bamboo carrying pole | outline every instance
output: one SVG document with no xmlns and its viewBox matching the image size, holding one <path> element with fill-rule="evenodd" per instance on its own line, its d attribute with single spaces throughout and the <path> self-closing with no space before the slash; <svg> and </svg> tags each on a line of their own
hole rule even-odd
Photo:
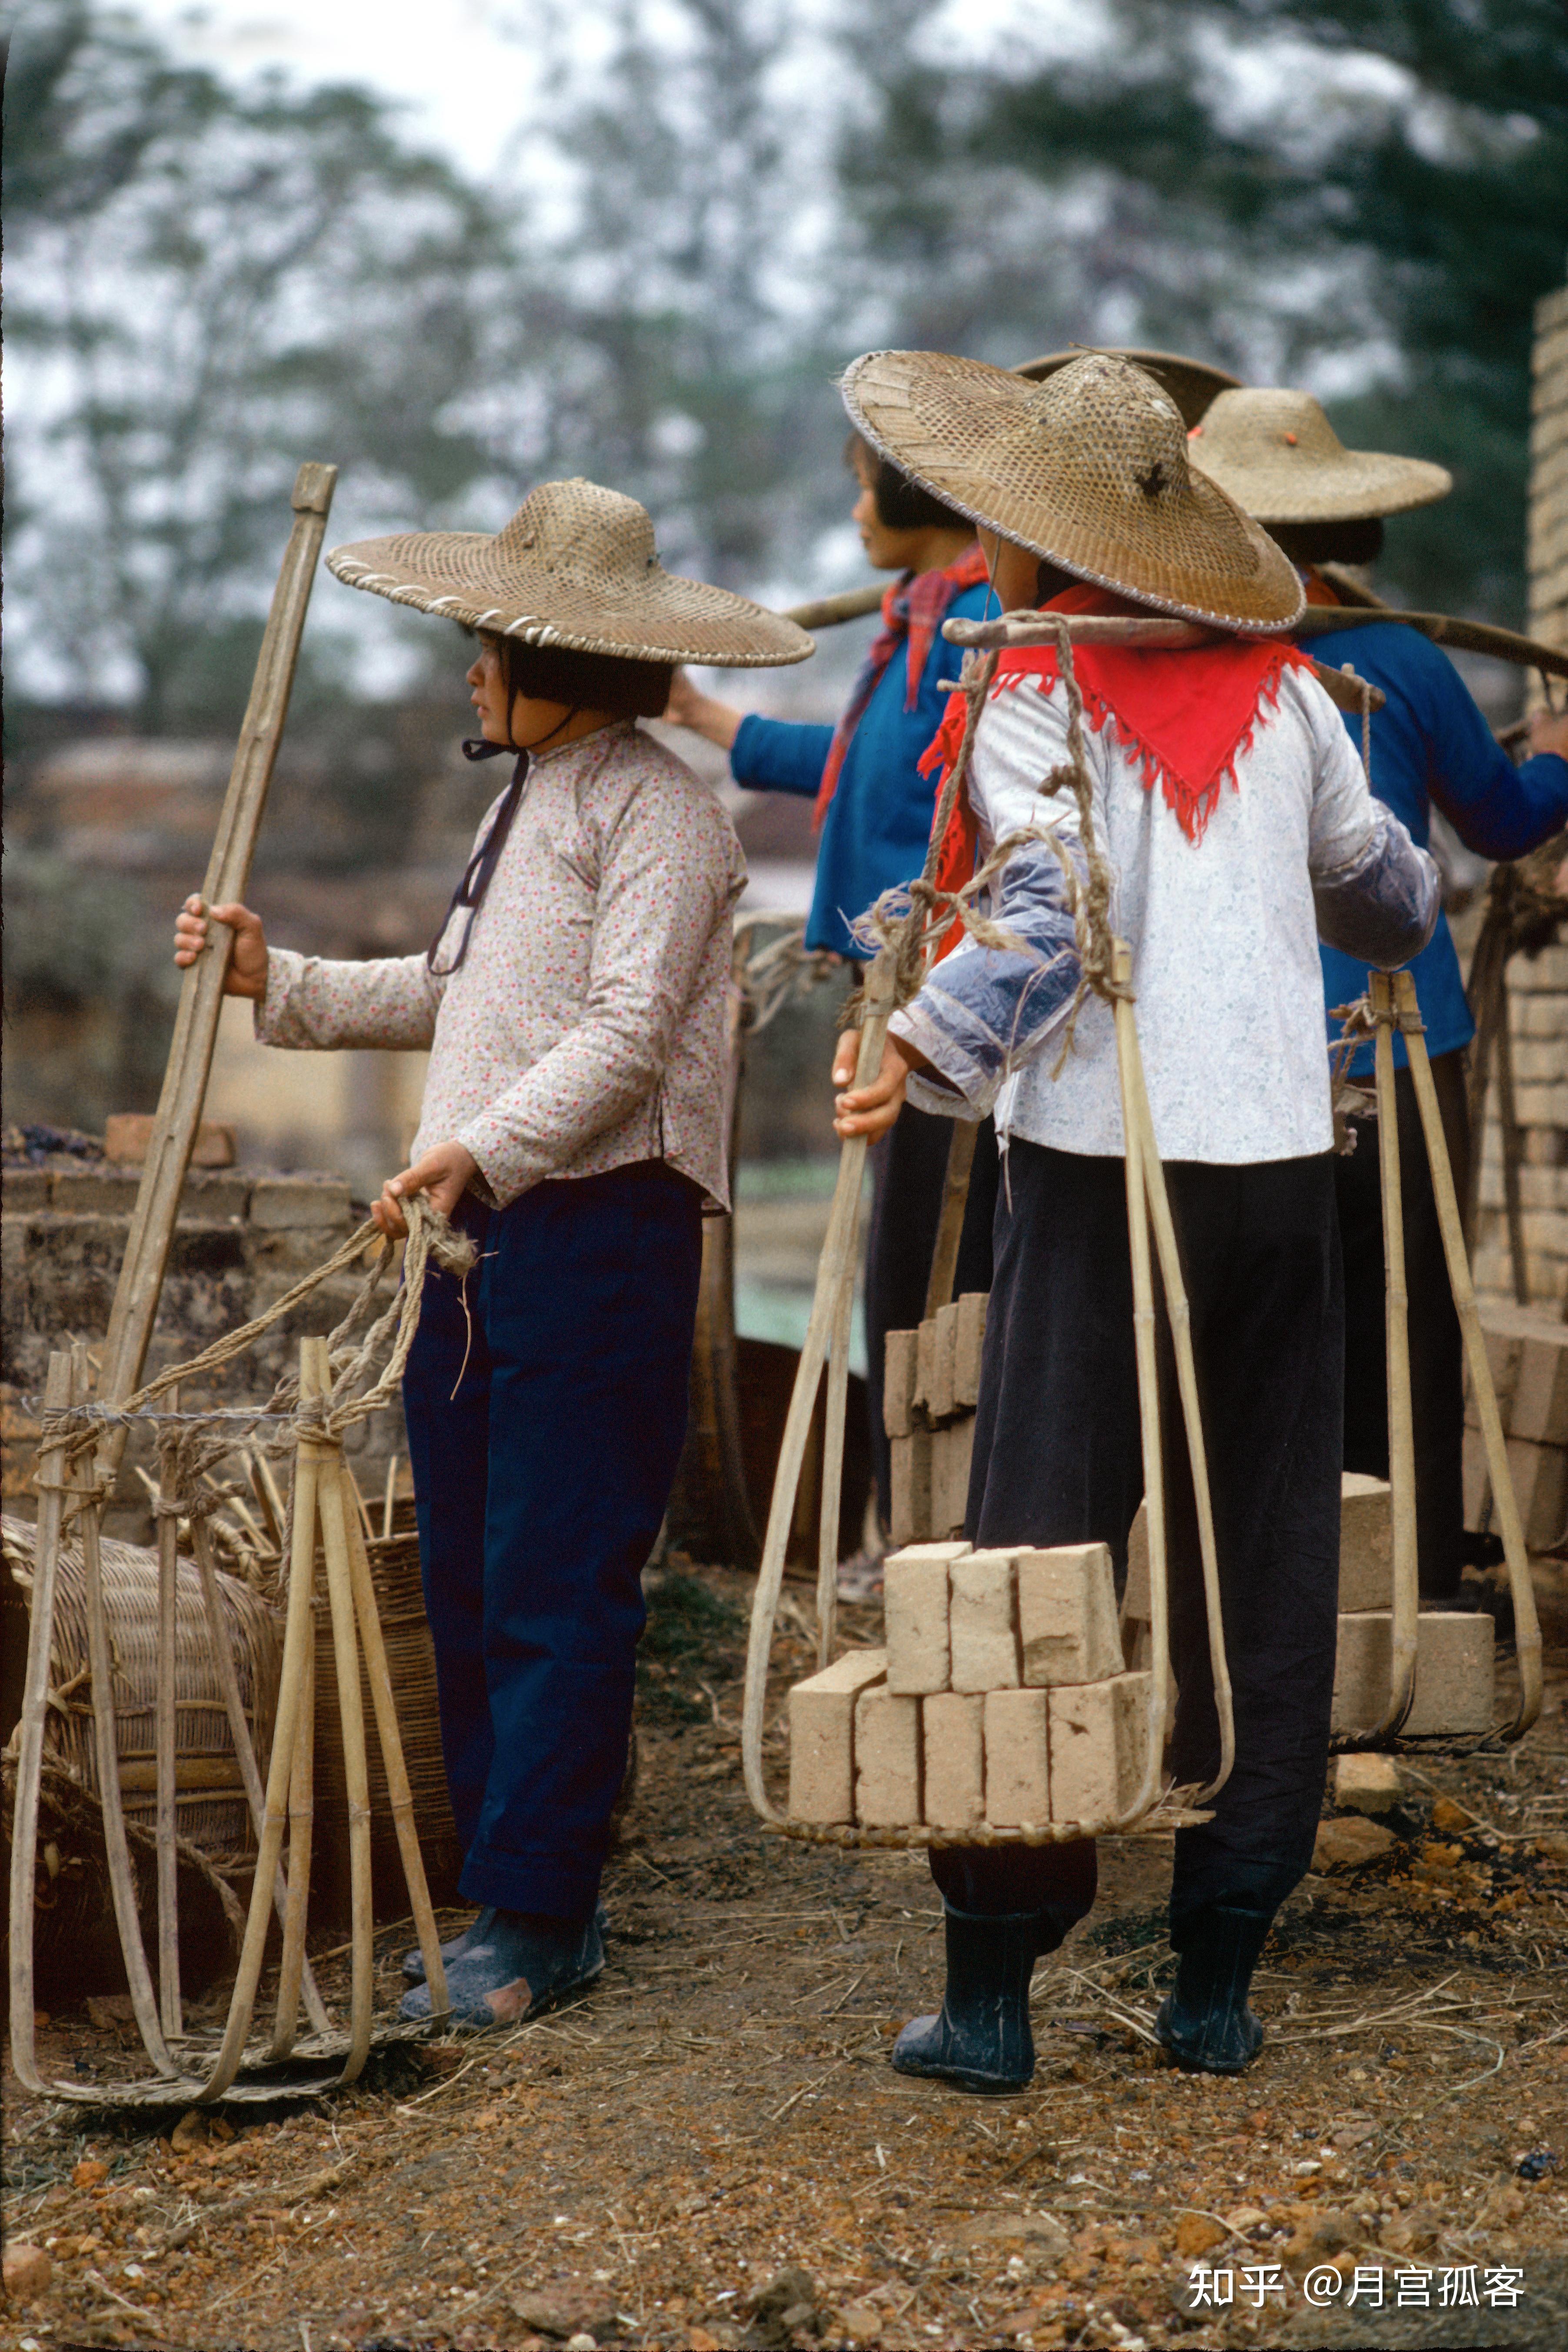
<svg viewBox="0 0 1568 2352">
<path fill-rule="evenodd" d="M 138 1385 L 158 1307 L 178 1209 L 209 1077 L 232 940 L 226 927 L 214 923 L 209 928 L 209 950 L 185 971 L 164 1079 L 118 1282 L 103 1352 L 99 1394 L 110 1404 L 121 1403 Z M 291 499 L 295 519 L 269 613 L 202 895 L 207 907 L 240 898 L 246 887 L 289 698 L 308 604 L 336 478 L 336 467 L 307 462 L 299 470 Z M 104 1457 L 118 1462 L 125 1434 L 118 1429 L 105 1437 Z"/>
<path fill-rule="evenodd" d="M 1025 609 L 983 622 L 959 618 L 944 623 L 942 634 L 952 644 L 973 648 L 1032 646 L 1057 643 L 1059 625 L 1065 625 L 1074 646 L 1115 646 L 1152 650 L 1193 649 L 1222 642 L 1228 633 L 1187 621 L 1115 615 L 1066 616 Z M 1337 670 L 1313 660 L 1313 674 L 1338 708 L 1355 714 L 1384 707 L 1383 691 L 1356 677 L 1349 664 Z"/>
</svg>

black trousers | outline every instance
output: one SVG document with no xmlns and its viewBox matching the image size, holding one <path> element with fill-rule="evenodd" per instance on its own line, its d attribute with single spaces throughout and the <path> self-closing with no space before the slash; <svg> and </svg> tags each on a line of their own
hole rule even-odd
<svg viewBox="0 0 1568 2352">
<path fill-rule="evenodd" d="M 940 1221 L 949 1147 L 956 1123 L 905 1105 L 892 1129 L 871 1148 L 872 1196 L 867 1249 L 865 1310 L 868 1349 L 868 1400 L 872 1456 L 881 1524 L 886 1528 L 890 1511 L 890 1453 L 882 1413 L 886 1332 L 914 1328 L 924 1315 L 926 1293 Z M 998 1181 L 998 1155 L 994 1124 L 988 1118 L 979 1129 L 955 1280 L 954 1296 L 991 1288 L 993 1225 Z"/>
<path fill-rule="evenodd" d="M 1462 1336 L 1452 1296 L 1413 1079 L 1407 1068 L 1395 1073 L 1414 1430 L 1419 1580 L 1424 1599 L 1451 1600 L 1459 1589 L 1464 1554 L 1462 1467 L 1464 1388 Z M 1354 1120 L 1357 1150 L 1335 1161 L 1335 1183 L 1346 1288 L 1344 1468 L 1386 1479 L 1389 1466 L 1384 1234 L 1376 1121 Z M 1462 1051 L 1435 1057 L 1432 1068 L 1459 1199 L 1465 1199 L 1470 1145 Z"/>
<path fill-rule="evenodd" d="M 1344 1315 L 1331 1154 L 1237 1167 L 1176 1162 L 1165 1169 L 1190 1307 L 1206 1444 L 1237 1737 L 1237 1761 L 1207 1825 L 1177 1832 L 1171 1916 L 1177 1948 L 1194 1915 L 1222 1902 L 1271 1914 L 1304 1874 L 1310 1859 L 1326 1773 L 1336 1633 Z M 1109 1542 L 1121 1579 L 1127 1537 L 1142 1489 L 1123 1162 L 1061 1152 L 1014 1139 L 995 1225 L 995 1252 L 966 1528 L 977 1544 Z M 1195 1522 L 1169 1339 L 1162 1317 L 1162 1420 L 1165 1457 L 1173 1662 L 1181 1690 L 1173 1756 L 1178 1780 L 1207 1779 L 1219 1755 Z M 946 1862 L 939 1884 L 961 1870 L 972 1909 L 1087 1908 L 1093 1891 L 1080 1847 L 966 1852 Z"/>
</svg>

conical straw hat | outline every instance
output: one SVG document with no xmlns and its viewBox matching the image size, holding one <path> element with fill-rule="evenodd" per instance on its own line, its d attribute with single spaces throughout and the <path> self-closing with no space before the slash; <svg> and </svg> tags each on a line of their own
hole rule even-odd
<svg viewBox="0 0 1568 2352">
<path fill-rule="evenodd" d="M 1394 455 L 1346 450 L 1316 400 L 1302 391 L 1258 388 L 1221 392 L 1195 427 L 1189 445 L 1193 463 L 1264 524 L 1298 524 L 1391 515 L 1434 502 L 1450 493 L 1452 477 L 1437 464 Z"/>
<path fill-rule="evenodd" d="M 499 534 L 449 531 L 407 533 L 345 545 L 328 553 L 327 567 L 339 580 L 418 609 L 531 643 L 633 660 L 729 667 L 780 666 L 804 660 L 814 651 L 813 640 L 790 620 L 735 593 L 666 572 L 658 562 L 651 518 L 637 500 L 580 478 L 538 485 Z"/>
<path fill-rule="evenodd" d="M 1176 404 L 1188 428 L 1198 423 L 1218 394 L 1225 389 L 1238 387 L 1240 379 L 1209 363 L 1158 350 L 1126 347 L 1109 347 L 1114 356 L 1126 360 L 1152 376 Z M 1082 346 L 1041 356 L 1015 367 L 1013 373 L 1038 383 L 1083 355 Z"/>
<path fill-rule="evenodd" d="M 864 437 L 913 478 L 961 512 L 1068 571 L 1162 611 L 1228 628 L 1278 630 L 1291 625 L 1304 607 L 1300 583 L 1279 547 L 1221 490 L 1188 468 L 1186 430 L 1177 407 L 1150 375 L 1120 357 L 1092 352 L 1078 358 L 1038 384 L 979 362 L 928 352 L 879 352 L 856 361 L 840 384 L 846 405 Z"/>
</svg>

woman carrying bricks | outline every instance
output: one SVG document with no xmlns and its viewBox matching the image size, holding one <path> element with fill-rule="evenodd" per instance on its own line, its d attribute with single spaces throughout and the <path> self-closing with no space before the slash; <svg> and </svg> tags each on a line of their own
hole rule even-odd
<svg viewBox="0 0 1568 2352">
<path fill-rule="evenodd" d="M 859 963 L 868 952 L 848 927 L 860 909 L 920 871 L 934 813 L 935 776 L 921 764 L 946 713 L 945 684 L 957 677 L 962 656 L 941 635 L 945 617 L 979 617 L 987 607 L 986 571 L 971 523 L 909 478 L 856 434 L 845 452 L 859 488 L 851 516 L 871 566 L 900 575 L 882 598 L 882 622 L 836 728 L 746 714 L 677 674 L 667 715 L 729 752 L 733 781 L 748 789 L 809 797 L 820 844 L 805 944 Z M 867 1243 L 866 1317 L 872 1458 L 884 1528 L 890 1514 L 889 1456 L 881 1411 L 885 1332 L 914 1325 L 923 1311 L 945 1181 L 950 1127 L 911 1104 L 872 1153 L 872 1202 Z M 997 1169 L 994 1139 L 988 1125 L 981 1129 L 954 1293 L 990 1287 L 989 1229 Z"/>
<path fill-rule="evenodd" d="M 254 1000 L 258 1036 L 279 1047 L 429 1049 L 429 1076 L 410 1166 L 387 1181 L 374 1214 L 388 1235 L 405 1232 L 403 1202 L 420 1192 L 474 1239 L 478 1262 L 464 1280 L 432 1275 L 404 1386 L 426 1601 L 436 1646 L 445 1763 L 465 1861 L 459 1885 L 479 1917 L 446 1952 L 454 2015 L 471 2025 L 506 2024 L 575 1992 L 603 1969 L 597 1890 L 627 1752 L 644 1566 L 658 1530 L 684 1438 L 704 1211 L 726 1206 L 725 1017 L 733 906 L 745 869 L 730 822 L 696 776 L 636 724 L 663 709 L 677 663 L 761 666 L 805 658 L 812 642 L 791 624 L 738 596 L 662 571 L 648 515 L 634 500 L 578 479 L 537 487 L 500 534 L 421 532 L 343 547 L 327 559 L 337 578 L 477 630 L 479 650 L 467 676 L 482 731 L 468 757 L 513 756 L 512 781 L 488 814 L 440 933 L 426 954 L 345 964 L 268 948 L 259 919 L 238 905 L 213 910 L 236 930 L 227 992 Z M 206 917 L 192 898 L 177 923 L 176 961 L 189 964 L 205 945 Z M 428 2013 L 428 1991 L 417 1982 L 404 2012 Z"/>
<path fill-rule="evenodd" d="M 1500 745 L 1453 664 L 1438 646 L 1407 625 L 1369 624 L 1312 640 L 1312 652 L 1332 667 L 1348 661 L 1385 697 L 1370 721 L 1372 788 L 1425 846 L 1436 806 L 1468 848 L 1490 860 L 1518 859 L 1568 824 L 1568 715 L 1540 709 L 1531 722 L 1531 756 L 1517 767 Z M 1401 456 L 1345 449 L 1315 399 L 1293 389 L 1232 389 L 1219 395 L 1191 438 L 1191 458 L 1268 530 L 1301 572 L 1309 604 L 1332 605 L 1364 600 L 1352 583 L 1319 566 L 1369 565 L 1382 551 L 1384 519 L 1446 497 L 1452 479 L 1441 466 Z M 1462 1345 L 1404 1036 L 1394 1039 L 1415 1439 L 1418 1566 L 1422 1601 L 1445 1610 L 1458 1604 L 1465 1549 L 1462 1464 L 1464 1395 Z M 1358 1147 L 1335 1165 L 1346 1285 L 1345 1469 L 1389 1476 L 1383 1218 L 1375 1125 L 1357 1120 Z M 1475 1030 L 1446 916 L 1411 968 L 1459 1197 L 1466 1198 L 1471 1146 L 1465 1055 Z M 1366 992 L 1366 962 L 1324 944 L 1321 959 L 1330 1035 L 1340 1034 L 1335 1013 Z M 1370 1040 L 1353 1054 L 1347 1075 L 1364 1085 L 1373 1074 Z M 1343 719 L 1359 740 L 1359 716 Z"/>
<path fill-rule="evenodd" d="M 1177 1832 L 1170 1928 L 1180 1968 L 1158 2032 L 1184 2066 L 1237 2073 L 1262 2040 L 1247 1989 L 1273 1915 L 1309 1865 L 1325 1779 L 1336 1636 L 1343 1328 L 1328 1066 L 1321 1021 L 1318 936 L 1375 965 L 1397 966 L 1426 944 L 1438 911 L 1436 870 L 1369 789 L 1335 708 L 1281 635 L 1301 609 L 1300 583 L 1280 552 L 1222 491 L 1190 472 L 1182 418 L 1153 380 L 1113 356 L 1088 354 L 1037 388 L 976 363 L 929 353 L 879 353 L 848 372 L 846 403 L 866 437 L 978 524 L 1005 606 L 1180 615 L 1227 633 L 1195 650 L 1079 649 L 1096 843 L 1113 873 L 1112 926 L 1128 942 L 1154 1126 L 1178 1227 L 1203 1401 L 1237 1737 L 1236 1764 L 1206 1824 Z M 1016 850 L 994 887 L 992 911 L 1020 949 L 958 945 L 895 1020 L 878 1079 L 839 1097 L 838 1132 L 877 1134 L 906 1095 L 967 1118 L 993 1107 L 1005 1159 L 965 1531 L 976 1545 L 1110 1543 L 1120 1576 L 1142 1483 L 1119 1087 L 1110 1009 L 1090 994 L 1060 1058 L 1080 967 L 1058 855 L 1038 838 Z M 947 1983 L 942 2011 L 905 2028 L 894 2064 L 988 2090 L 1030 2079 L 1029 1973 L 1093 1903 L 1094 1850 L 1078 1844 L 946 1849 L 931 1857 L 946 1908 Z M 1045 823 L 1081 878 L 1088 871 L 1075 801 L 1041 787 L 1067 760 L 1067 711 L 1052 648 L 1003 654 L 943 862 L 960 876 L 1007 833 Z M 1173 1658 L 1181 1695 L 1170 1762 L 1179 1783 L 1210 1779 L 1218 1749 L 1192 1497 L 1177 1413 L 1166 1432 Z M 852 1040 L 840 1049 L 835 1076 L 853 1078 Z"/>
</svg>

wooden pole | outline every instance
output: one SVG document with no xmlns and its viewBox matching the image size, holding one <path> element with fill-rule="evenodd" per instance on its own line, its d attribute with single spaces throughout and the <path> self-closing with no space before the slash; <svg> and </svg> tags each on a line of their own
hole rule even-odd
<svg viewBox="0 0 1568 2352">
<path fill-rule="evenodd" d="M 449 2005 L 438 1935 L 418 1839 L 413 1802 L 367 1547 L 355 1518 L 346 1517 L 349 1561 L 361 1646 L 371 1693 L 388 1790 L 388 1806 L 395 1824 L 413 1916 L 430 1994 L 432 2016 L 447 2013 Z"/>
<path fill-rule="evenodd" d="M 363 1715 L 347 1526 L 349 1503 L 339 1450 L 335 1444 L 323 1445 L 320 1476 L 320 1508 L 342 1741 L 351 1860 L 351 2047 L 340 2080 L 353 2082 L 362 2070 L 370 2047 L 374 2004 L 374 1969 L 371 1818 Z M 302 1343 L 313 1359 L 320 1394 L 329 1393 L 331 1382 L 325 1339 L 314 1339 Z"/>
<path fill-rule="evenodd" d="M 80 1496 L 79 1515 L 97 1769 L 107 1866 L 131 2000 L 146 2050 L 158 2074 L 173 2077 L 178 2071 L 166 2046 L 142 1934 L 134 1875 L 125 1830 L 120 1780 L 112 1657 L 103 1586 L 100 1542 L 101 1507 L 91 1454 L 85 1448 L 74 1456 L 67 1479 Z M 84 1349 L 73 1351 L 73 1402 L 85 1402 L 89 1375 Z"/>
<path fill-rule="evenodd" d="M 1374 1742 L 1395 1735 L 1408 1715 L 1414 1698 L 1417 1661 L 1418 1570 L 1413 1424 L 1399 1143 L 1393 1043 L 1394 997 L 1389 974 L 1374 971 L 1370 976 L 1370 994 L 1376 1024 L 1374 1057 L 1386 1286 L 1385 1313 L 1391 1506 L 1393 1534 L 1393 1599 L 1390 1698 L 1387 1710 L 1363 1738 Z"/>
<path fill-rule="evenodd" d="M 161 1479 L 158 1499 L 158 1646 L 155 1665 L 156 1874 L 160 2016 L 165 2038 L 177 2039 L 183 2032 L 179 1967 L 176 1828 L 178 1498 L 170 1482 Z M 169 1391 L 167 1409 L 177 1410 L 178 1388 Z M 167 1471 L 173 1456 L 165 1450 L 163 1465 Z"/>
<path fill-rule="evenodd" d="M 265 1800 L 249 1727 L 246 1718 L 231 1646 L 228 1639 L 212 1558 L 210 1522 L 204 1517 L 194 1524 L 193 1535 L 211 1654 L 222 1694 L 258 1846 L 263 1835 Z M 307 2011 L 314 2031 L 321 2034 L 331 2031 L 331 2021 L 307 1960 L 302 1966 L 302 1986 Z M 275 1879 L 274 1905 L 280 1926 L 286 1921 L 289 1889 L 281 1867 Z"/>
<path fill-rule="evenodd" d="M 47 1417 L 64 1412 L 72 1401 L 72 1362 L 68 1350 L 50 1353 L 43 1402 L 46 1424 L 36 1475 L 38 1496 L 29 1617 L 28 1646 L 17 1738 L 16 1790 L 10 1863 L 8 1927 L 9 2022 L 13 2067 L 24 2089 L 39 2094 L 47 2088 L 37 2069 L 35 2023 L 35 1884 L 39 1803 L 64 1496 L 63 1454 L 68 1437 L 49 1431 Z"/>
<path fill-rule="evenodd" d="M 109 1403 L 121 1403 L 138 1386 L 158 1307 L 179 1204 L 210 1073 L 232 940 L 226 926 L 211 925 L 208 950 L 184 974 L 171 1049 L 105 1341 L 99 1393 Z M 287 711 L 305 616 L 336 478 L 335 467 L 309 463 L 300 466 L 291 498 L 295 519 L 272 604 L 203 891 L 208 908 L 243 897 Z M 105 1437 L 104 1456 L 116 1462 L 123 1449 L 124 1432 L 117 1429 Z"/>
<path fill-rule="evenodd" d="M 314 1565 L 312 1559 L 310 1605 L 302 1666 L 303 1679 L 289 1780 L 287 1897 L 282 1917 L 282 1941 L 272 2038 L 268 2051 L 268 2061 L 282 2061 L 291 2053 L 297 2032 L 299 2007 L 304 1972 L 313 1828 L 314 1710 L 315 1683 Z"/>
<path fill-rule="evenodd" d="M 927 1319 L 952 1301 L 980 1122 L 972 1119 L 952 1120 L 941 1214 L 925 1301 L 924 1315 Z"/>
<path fill-rule="evenodd" d="M 220 2098 L 238 2073 L 251 2023 L 263 1960 L 272 1900 L 281 1860 L 294 1749 L 306 1680 L 305 1650 L 313 1638 L 310 1601 L 316 1529 L 320 1449 L 314 1440 L 301 1436 L 298 1446 L 287 1614 L 279 1696 L 266 1790 L 259 1848 L 244 1939 L 222 2047 L 199 2097 L 205 2103 Z M 311 1371 L 308 1340 L 300 1347 L 300 1391 L 308 1395 Z"/>
</svg>

